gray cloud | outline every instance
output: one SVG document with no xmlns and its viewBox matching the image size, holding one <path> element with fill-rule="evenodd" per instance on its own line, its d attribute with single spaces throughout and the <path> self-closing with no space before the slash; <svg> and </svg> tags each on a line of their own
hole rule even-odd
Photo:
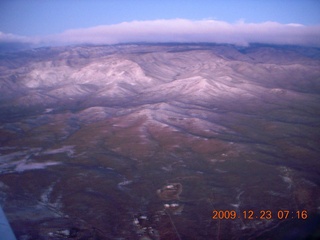
<svg viewBox="0 0 320 240">
<path fill-rule="evenodd" d="M 13 51 L 27 49 L 38 45 L 39 41 L 38 39 L 15 35 L 13 34 L 9 34 L 1 32 L 0 33 L 0 52 Z"/>
<path fill-rule="evenodd" d="M 204 42 L 227 43 L 245 45 L 254 42 L 264 43 L 285 44 L 312 45 L 320 46 L 320 26 L 305 26 L 297 24 L 282 24 L 274 22 L 254 23 L 245 23 L 242 21 L 232 24 L 223 21 L 207 20 L 203 20 L 195 21 L 183 19 L 172 19 L 170 20 L 136 21 L 120 23 L 120 24 L 100 26 L 84 29 L 79 29 L 69 30 L 57 35 L 48 37 L 53 41 L 75 43 L 104 43 L 108 44 L 128 42 Z"/>
<path fill-rule="evenodd" d="M 113 25 L 105 25 L 81 29 L 71 29 L 56 35 L 52 35 L 32 40 L 49 44 L 78 44 L 82 43 L 101 44 L 109 44 L 133 42 L 203 42 L 226 43 L 241 45 L 246 45 L 250 43 L 292 44 L 297 45 L 303 45 L 320 46 L 320 26 L 306 26 L 298 24 L 282 24 L 275 22 L 253 23 L 247 23 L 240 21 L 233 24 L 221 21 L 211 20 L 200 20 L 196 21 L 183 19 L 175 19 L 161 20 L 125 22 Z M 0 33 L 0 42 L 3 37 Z M 11 36 L 5 36 L 8 40 Z"/>
<path fill-rule="evenodd" d="M 15 35 L 13 34 L 0 32 L 0 43 L 7 42 L 17 42 L 24 43 L 31 42 L 32 40 L 26 37 Z"/>
</svg>

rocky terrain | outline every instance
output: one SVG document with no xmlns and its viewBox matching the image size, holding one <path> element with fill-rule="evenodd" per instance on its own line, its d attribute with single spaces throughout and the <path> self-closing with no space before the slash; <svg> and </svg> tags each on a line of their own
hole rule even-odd
<svg viewBox="0 0 320 240">
<path fill-rule="evenodd" d="M 320 49 L 301 47 L 254 45 L 243 47 L 228 45 L 200 44 L 126 44 L 107 46 L 52 47 L 0 54 L 0 202 L 18 239 L 167 239 L 305 239 L 319 236 L 320 216 Z M 213 210 L 236 211 L 236 219 L 213 219 Z M 285 219 L 278 219 L 278 210 L 288 210 L 291 214 Z M 261 216 L 260 211 L 273 211 L 270 219 Z M 243 215 L 248 211 L 254 211 L 253 220 Z M 304 220 L 299 214 L 302 210 L 308 211 Z"/>
</svg>

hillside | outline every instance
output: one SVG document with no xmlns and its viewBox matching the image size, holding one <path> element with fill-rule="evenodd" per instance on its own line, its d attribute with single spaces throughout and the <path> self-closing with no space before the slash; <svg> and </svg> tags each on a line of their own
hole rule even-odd
<svg viewBox="0 0 320 240">
<path fill-rule="evenodd" d="M 160 239 L 289 239 L 291 233 L 280 229 L 294 229 L 301 238 L 314 235 L 319 224 L 320 175 L 320 49 L 314 48 L 262 45 L 243 46 L 204 44 L 123 44 L 121 45 L 52 47 L 0 54 L 0 201 L 18 239 Z M 236 211 L 236 219 L 212 219 L 214 210 Z M 278 219 L 278 210 L 289 210 L 288 219 Z M 260 211 L 272 211 L 272 219 L 266 219 Z M 302 219 L 300 214 L 305 209 L 308 213 L 307 219 Z M 254 212 L 253 220 L 247 215 L 250 210 Z"/>
</svg>

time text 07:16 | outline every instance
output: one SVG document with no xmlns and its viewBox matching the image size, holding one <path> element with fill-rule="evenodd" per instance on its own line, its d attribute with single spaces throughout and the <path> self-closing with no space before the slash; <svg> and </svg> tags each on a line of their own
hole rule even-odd
<svg viewBox="0 0 320 240">
<path fill-rule="evenodd" d="M 250 220 L 259 219 L 264 219 L 268 220 L 273 219 L 280 219 L 278 220 L 287 219 L 302 219 L 304 220 L 308 218 L 308 215 L 307 210 L 290 211 L 288 210 L 280 210 L 276 211 L 266 210 L 255 211 L 251 210 L 246 210 L 238 213 L 234 210 L 213 210 L 212 220 L 213 219 L 246 219 Z"/>
</svg>

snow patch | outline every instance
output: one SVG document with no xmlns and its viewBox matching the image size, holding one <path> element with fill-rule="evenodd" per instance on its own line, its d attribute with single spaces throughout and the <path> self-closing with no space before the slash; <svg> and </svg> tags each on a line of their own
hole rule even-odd
<svg viewBox="0 0 320 240">
<path fill-rule="evenodd" d="M 73 150 L 74 146 L 72 145 L 68 146 L 64 146 L 60 148 L 48 150 L 43 152 L 44 155 L 49 155 L 53 154 L 64 153 L 66 152 L 69 157 L 72 157 L 74 153 L 74 148 Z"/>
<path fill-rule="evenodd" d="M 62 163 L 56 162 L 52 162 L 36 163 L 29 163 L 21 162 L 15 167 L 15 171 L 19 172 L 28 171 L 26 170 L 43 169 L 47 167 L 47 166 L 51 166 L 60 164 Z"/>
</svg>

